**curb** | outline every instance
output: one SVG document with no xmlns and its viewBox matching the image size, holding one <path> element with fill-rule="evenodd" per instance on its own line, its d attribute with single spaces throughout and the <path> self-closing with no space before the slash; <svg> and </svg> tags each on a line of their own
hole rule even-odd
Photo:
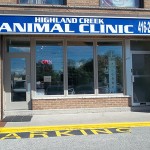
<svg viewBox="0 0 150 150">
<path fill-rule="evenodd" d="M 26 132 L 30 132 L 43 131 L 47 131 L 64 130 L 75 130 L 88 129 L 92 129 L 109 128 L 116 128 L 133 127 L 150 127 L 150 122 L 126 122 L 122 123 L 112 123 L 96 124 L 84 124 L 70 125 L 66 125 L 50 126 L 39 126 L 23 127 L 0 127 L 0 134 L 5 133 L 15 133 L 20 132 L 18 133 Z"/>
</svg>

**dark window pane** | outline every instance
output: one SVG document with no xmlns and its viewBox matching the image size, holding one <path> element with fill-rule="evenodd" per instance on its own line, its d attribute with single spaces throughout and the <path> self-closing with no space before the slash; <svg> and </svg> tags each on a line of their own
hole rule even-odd
<svg viewBox="0 0 150 150">
<path fill-rule="evenodd" d="M 97 47 L 97 51 L 98 57 L 97 55 L 98 63 L 98 83 L 99 93 L 119 93 L 123 92 L 123 77 L 122 72 L 123 68 L 122 53 L 122 44 L 119 42 L 99 42 Z"/>
<path fill-rule="evenodd" d="M 44 3 L 47 4 L 59 5 L 63 5 L 64 4 L 64 0 L 44 0 Z"/>
<path fill-rule="evenodd" d="M 150 41 L 144 41 L 140 40 L 142 41 L 138 40 L 137 41 L 135 40 L 130 42 L 131 50 L 134 51 L 150 51 L 150 46 L 149 45 Z"/>
<path fill-rule="evenodd" d="M 29 2 L 29 0 L 20 0 L 19 3 L 22 4 L 28 4 Z"/>
<path fill-rule="evenodd" d="M 94 84 L 93 65 L 93 43 L 89 42 L 68 42 L 67 52 L 68 60 L 68 94 L 94 94 Z"/>
<path fill-rule="evenodd" d="M 38 95 L 60 95 L 64 94 L 63 81 L 63 50 L 62 43 L 60 42 L 37 42 L 36 47 L 36 90 Z"/>
<path fill-rule="evenodd" d="M 7 42 L 8 48 L 7 46 L 7 51 L 11 53 L 16 52 L 30 52 L 30 42 L 28 41 L 16 41 L 8 40 Z"/>
<path fill-rule="evenodd" d="M 19 3 L 22 4 L 36 4 L 37 2 L 37 0 L 19 0 Z"/>
<path fill-rule="evenodd" d="M 19 3 L 22 4 L 46 4 L 59 5 L 63 5 L 64 4 L 64 0 L 20 0 Z"/>
<path fill-rule="evenodd" d="M 133 54 L 132 57 L 133 71 L 133 75 L 150 75 L 150 66 L 149 68 L 150 64 L 150 55 L 148 54 L 139 54 L 141 55 L 137 54 Z"/>
<path fill-rule="evenodd" d="M 11 61 L 11 100 L 12 102 L 21 101 L 26 101 L 26 62 L 25 58 L 12 58 Z"/>
<path fill-rule="evenodd" d="M 148 77 L 144 76 L 146 77 L 142 76 L 144 77 L 136 77 L 134 78 L 133 89 L 134 103 L 143 103 L 150 102 L 150 85 L 149 87 L 150 83 L 150 77 L 146 76 Z"/>
</svg>

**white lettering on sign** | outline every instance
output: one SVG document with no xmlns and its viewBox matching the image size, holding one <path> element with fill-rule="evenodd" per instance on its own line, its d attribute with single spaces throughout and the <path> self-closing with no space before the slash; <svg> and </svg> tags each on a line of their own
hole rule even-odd
<svg viewBox="0 0 150 150">
<path fill-rule="evenodd" d="M 45 24 L 41 25 L 42 24 L 35 23 L 34 26 L 34 32 L 49 32 L 49 24 Z"/>
<path fill-rule="evenodd" d="M 75 29 L 77 30 L 77 33 L 85 33 L 102 34 L 133 34 L 134 32 L 133 33 L 134 26 L 132 25 L 119 25 L 101 24 L 80 24 L 75 28 L 74 28 L 74 24 L 59 24 L 41 23 L 21 23 L 23 24 L 17 23 L 13 23 L 13 25 L 11 26 L 7 23 L 2 23 L 0 26 L 0 32 L 17 32 L 26 33 L 30 32 L 37 33 L 75 33 Z M 145 33 L 146 31 L 150 32 L 150 28 L 146 28 L 145 26 L 146 25 L 141 23 L 139 26 L 139 31 L 140 31 Z M 150 24 L 150 23 L 148 24 L 149 26 Z"/>
<path fill-rule="evenodd" d="M 80 18 L 79 21 L 79 23 L 84 24 L 104 24 L 104 23 L 103 19 L 93 18 Z"/>
<path fill-rule="evenodd" d="M 8 23 L 3 23 L 0 27 L 0 31 L 13 32 L 13 30 L 11 28 Z"/>
<path fill-rule="evenodd" d="M 77 18 L 61 18 L 61 19 L 53 17 L 35 17 L 35 22 L 38 23 L 77 23 Z"/>
<path fill-rule="evenodd" d="M 96 30 L 96 26 L 93 24 L 80 24 L 79 27 L 79 31 L 82 33 L 107 33 L 120 34 L 127 33 L 125 34 L 130 34 L 134 33 L 133 30 L 133 25 L 123 25 L 125 26 L 121 25 L 114 25 L 116 26 L 110 25 L 99 25 L 97 28 L 97 30 Z"/>
<path fill-rule="evenodd" d="M 60 24 L 55 24 L 50 31 L 51 32 L 57 31 L 61 33 L 62 32 L 64 32 Z"/>
<path fill-rule="evenodd" d="M 83 33 L 89 33 L 89 30 L 85 30 L 87 29 L 85 28 L 90 26 L 87 24 L 80 24 L 79 29 L 80 32 Z"/>
</svg>

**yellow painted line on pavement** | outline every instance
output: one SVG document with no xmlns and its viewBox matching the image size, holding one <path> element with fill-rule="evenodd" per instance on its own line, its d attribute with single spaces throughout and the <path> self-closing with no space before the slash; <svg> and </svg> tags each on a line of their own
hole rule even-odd
<svg viewBox="0 0 150 150">
<path fill-rule="evenodd" d="M 85 124 L 69 125 L 65 125 L 49 126 L 38 126 L 22 127 L 0 127 L 0 133 L 15 133 L 28 132 L 45 131 L 54 131 L 59 130 L 57 131 L 64 130 L 75 130 L 88 129 L 92 129 L 109 128 L 115 128 L 132 127 L 150 127 L 150 122 L 126 122 L 122 123 L 111 123 L 95 124 Z"/>
</svg>

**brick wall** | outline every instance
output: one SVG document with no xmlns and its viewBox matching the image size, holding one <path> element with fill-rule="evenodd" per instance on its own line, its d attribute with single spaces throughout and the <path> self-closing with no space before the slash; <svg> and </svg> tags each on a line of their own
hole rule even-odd
<svg viewBox="0 0 150 150">
<path fill-rule="evenodd" d="M 45 99 L 39 100 L 32 100 L 32 109 L 35 110 L 53 109 L 67 109 L 84 108 L 96 108 L 113 107 L 129 107 L 130 105 L 130 98 L 124 97 L 125 98 L 121 97 L 122 98 L 117 97 L 119 98 L 85 98 L 79 99 L 81 98 L 75 99 L 57 99 L 43 100 Z"/>
<path fill-rule="evenodd" d="M 144 0 L 144 8 L 150 8 L 150 0 Z"/>
<path fill-rule="evenodd" d="M 67 0 L 67 5 L 70 6 L 91 6 L 89 7 L 94 6 L 99 6 L 99 0 Z"/>
<path fill-rule="evenodd" d="M 125 17 L 123 16 L 129 17 L 127 16 L 136 17 L 150 17 L 150 12 L 148 11 L 128 10 L 116 10 L 118 11 L 111 9 L 107 10 L 101 9 L 79 9 L 71 8 L 69 9 L 53 7 L 6 7 L 0 6 L 0 13 L 13 14 L 31 14 L 36 15 L 34 14 L 47 15 L 79 15 L 79 14 L 84 16 L 88 15 L 97 16 L 114 16 Z"/>
<path fill-rule="evenodd" d="M 70 8 L 68 7 L 67 9 L 62 7 L 52 7 L 34 6 L 35 7 L 27 6 L 23 7 L 15 6 L 14 7 L 12 6 L 10 7 L 1 5 L 0 8 L 0 13 L 12 14 L 29 14 L 38 15 L 36 14 L 45 15 L 79 15 L 79 14 L 84 16 L 88 15 L 97 16 L 114 16 L 125 17 L 123 16 L 129 17 L 127 16 L 136 17 L 150 17 L 150 11 L 144 10 L 140 11 L 137 9 L 131 10 L 119 9 L 121 10 L 111 9 L 104 10 L 106 9 L 92 8 L 85 8 L 87 9 L 81 8 Z M 150 4 L 150 1 L 149 2 Z"/>
<path fill-rule="evenodd" d="M 97 6 L 97 8 L 100 4 L 100 0 L 67 0 L 67 5 L 70 6 Z M 0 3 L 3 4 L 17 4 L 17 1 L 19 0 L 0 0 Z M 144 0 L 144 7 L 146 8 L 150 8 L 150 0 Z"/>
<path fill-rule="evenodd" d="M 0 3 L 5 4 L 17 4 L 17 0 L 0 0 Z"/>
</svg>

